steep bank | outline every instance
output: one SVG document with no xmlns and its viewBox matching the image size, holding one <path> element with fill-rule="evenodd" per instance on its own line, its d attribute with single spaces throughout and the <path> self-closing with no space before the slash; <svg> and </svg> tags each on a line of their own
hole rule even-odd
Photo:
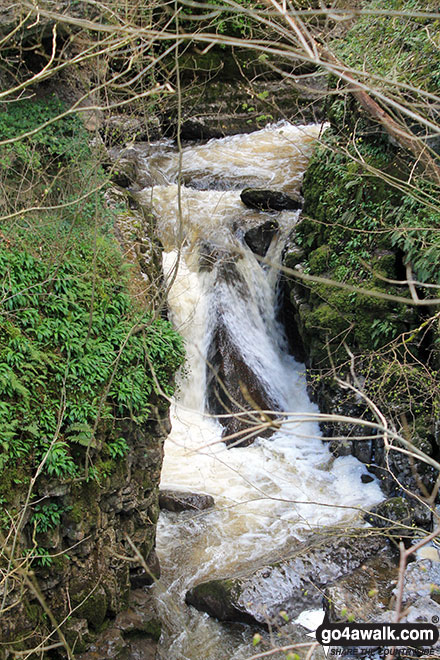
<svg viewBox="0 0 440 660">
<path fill-rule="evenodd" d="M 2 146 L 1 159 L 8 167 L 2 179 L 5 192 L 0 250 L 1 290 L 1 452 L 0 456 L 1 546 L 0 658 L 29 649 L 56 657 L 58 653 L 81 653 L 120 611 L 128 607 L 130 586 L 150 585 L 158 571 L 154 550 L 163 441 L 169 426 L 167 397 L 173 393 L 173 374 L 183 361 L 183 342 L 161 315 L 161 268 L 145 217 L 135 215 L 121 197 L 109 205 L 106 178 L 100 164 L 100 154 L 91 144 L 81 121 L 75 116 L 53 122 L 32 137 Z M 55 118 L 65 108 L 55 96 L 43 96 L 38 100 L 17 102 L 0 112 L 2 139 L 15 137 Z M 158 639 L 158 626 L 153 613 L 132 626 L 117 628 L 131 634 L 137 629 Z M 127 250 L 126 222 L 130 222 L 130 249 L 134 264 L 130 267 L 115 238 L 116 232 Z M 137 224 L 143 240 L 133 241 Z M 120 631 L 119 652 L 126 644 Z"/>
<path fill-rule="evenodd" d="M 304 215 L 285 257 L 288 296 L 308 360 L 309 389 L 323 412 L 380 422 L 378 410 L 391 428 L 436 461 L 440 453 L 437 423 L 438 403 L 438 307 L 428 302 L 437 296 L 439 249 L 437 229 L 439 222 L 438 185 L 427 170 L 387 132 L 386 126 L 373 120 L 346 88 L 331 78 L 335 93 L 328 99 L 326 111 L 331 124 L 310 164 L 303 183 Z M 427 95 L 435 91 L 439 49 L 423 37 L 433 22 L 426 18 L 412 19 L 409 15 L 398 18 L 364 18 L 356 23 L 344 38 L 329 45 L 356 69 L 386 38 L 391 46 L 375 64 L 369 59 L 368 75 L 386 76 L 397 70 L 393 93 L 400 94 L 399 84 L 409 84 L 406 101 L 419 102 L 420 122 L 401 114 L 397 117 L 409 135 L 424 135 L 423 122 L 436 115 L 434 105 L 429 105 Z M 336 455 L 353 453 L 381 479 L 386 492 L 396 496 L 407 490 L 427 498 L 435 486 L 437 471 L 431 466 L 384 447 L 383 433 L 372 434 L 360 423 L 323 423 L 322 428 Z M 418 3 L 400 3 L 386 2 L 386 9 L 421 10 L 427 7 Z M 426 144 L 436 149 L 435 139 L 427 131 Z M 411 291 L 407 280 L 417 283 Z"/>
</svg>

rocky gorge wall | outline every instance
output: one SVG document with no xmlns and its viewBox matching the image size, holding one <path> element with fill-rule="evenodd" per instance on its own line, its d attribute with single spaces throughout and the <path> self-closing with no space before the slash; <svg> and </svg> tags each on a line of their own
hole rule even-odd
<svg viewBox="0 0 440 660">
<path fill-rule="evenodd" d="M 151 390 L 148 396 L 149 417 L 139 420 L 118 414 L 109 425 L 108 409 L 105 422 L 98 425 L 96 436 L 92 436 L 87 423 L 76 424 L 77 434 L 73 439 L 68 424 L 62 423 L 60 450 L 70 444 L 68 459 L 73 475 L 43 471 L 32 481 L 32 460 L 26 456 L 3 468 L 0 477 L 0 494 L 3 507 L 1 519 L 2 531 L 1 584 L 2 612 L 0 619 L 1 658 L 9 658 L 26 649 L 35 649 L 34 657 L 58 657 L 70 653 L 79 658 L 86 649 L 110 658 L 154 657 L 155 642 L 160 634 L 160 626 L 145 587 L 153 583 L 160 571 L 155 552 L 156 523 L 159 513 L 159 486 L 164 440 L 169 430 L 168 405 L 166 400 Z M 148 236 L 145 220 L 128 208 L 121 212 L 120 205 L 115 227 L 120 241 L 132 262 L 130 280 L 121 279 L 118 286 L 129 287 L 133 299 L 141 297 L 152 310 L 161 300 L 161 279 L 160 249 Z M 155 367 L 164 371 L 159 377 L 163 387 L 171 386 L 173 374 L 182 358 L 181 352 L 177 363 L 156 362 Z M 136 656 L 137 633 L 143 636 L 140 655 Z M 91 391 L 94 397 L 102 396 L 101 386 L 97 383 Z M 145 341 L 162 342 L 160 335 L 153 333 Z M 8 232 L 12 247 L 17 250 L 17 237 Z M 41 315 L 48 313 L 44 303 L 38 308 Z M 124 312 L 113 319 L 120 324 L 125 316 Z M 95 314 L 99 315 L 99 297 L 95 302 Z M 89 454 L 88 471 L 81 472 Z M 46 374 L 52 389 L 54 375 Z M 120 199 L 116 190 L 108 200 Z M 160 349 L 164 358 L 170 344 Z M 44 390 L 38 395 L 50 403 Z M 22 411 L 19 407 L 14 412 L 19 419 Z M 111 250 L 120 251 L 112 241 Z M 29 330 L 21 324 L 22 335 Z M 133 240 L 137 228 L 139 240 Z M 172 333 L 165 341 L 174 340 Z M 31 492 L 30 506 L 27 498 Z"/>
<path fill-rule="evenodd" d="M 108 460 L 101 466 L 107 474 L 100 483 L 93 481 L 72 484 L 49 480 L 39 485 L 38 494 L 48 504 L 55 504 L 64 511 L 60 522 L 55 529 L 35 534 L 35 542 L 54 558 L 48 566 L 35 569 L 35 589 L 29 584 L 17 606 L 19 580 L 8 587 L 6 605 L 11 607 L 9 615 L 2 615 L 0 623 L 0 636 L 3 644 L 2 657 L 6 658 L 18 650 L 48 645 L 47 639 L 54 640 L 53 619 L 62 625 L 61 631 L 72 651 L 79 655 L 87 648 L 107 621 L 129 606 L 129 591 L 132 587 L 150 584 L 158 574 L 158 566 L 154 555 L 155 525 L 158 515 L 158 488 L 162 455 L 161 445 L 164 429 L 163 420 L 140 427 L 129 423 L 119 430 L 127 442 L 129 448 L 126 458 L 116 461 Z M 149 621 L 144 619 L 139 631 L 149 633 L 156 639 L 160 626 L 151 612 Z M 50 619 L 41 606 L 42 599 L 51 614 Z M 30 524 L 25 534 L 33 534 Z"/>
<path fill-rule="evenodd" d="M 88 649 L 92 657 L 153 658 L 160 628 L 147 588 L 160 575 L 154 548 L 164 439 L 169 431 L 168 402 L 160 393 L 173 394 L 173 375 L 184 359 L 183 344 L 163 315 L 161 247 L 155 237 L 152 220 L 131 206 L 125 192 L 108 184 L 103 165 L 104 141 L 94 142 L 96 124 L 86 117 L 60 120 L 30 140 L 17 141 L 18 147 L 2 147 L 4 195 L 0 236 L 1 299 L 12 300 L 1 307 L 0 516 L 0 659 L 8 659 L 28 650 L 30 657 L 80 657 Z M 36 98 L 0 108 L 2 139 L 8 139 L 54 118 L 84 91 L 85 77 L 83 70 L 69 81 L 62 77 L 29 89 Z M 19 219 L 8 220 L 12 205 L 23 210 Z M 43 198 L 48 210 L 28 212 L 28 207 L 38 207 Z M 139 648 L 138 634 L 144 639 Z"/>
<path fill-rule="evenodd" d="M 347 96 L 336 97 L 326 105 L 330 124 L 308 168 L 303 183 L 304 206 L 302 217 L 292 236 L 292 242 L 285 254 L 287 301 L 291 322 L 298 328 L 300 352 L 307 357 L 309 391 L 323 413 L 376 421 L 375 404 L 394 429 L 409 438 L 413 445 L 435 459 L 440 454 L 436 422 L 437 390 L 436 380 L 438 327 L 435 322 L 436 308 L 414 306 L 406 283 L 409 264 L 414 268 L 414 278 L 422 282 L 430 273 L 432 254 L 424 253 L 431 244 L 428 232 L 425 247 L 401 225 L 417 226 L 423 216 L 423 205 L 387 182 L 387 176 L 405 180 L 412 160 L 389 138 L 385 130 L 370 119 L 355 100 Z M 407 492 L 424 495 L 435 487 L 436 471 L 431 466 L 384 448 L 383 437 L 361 439 L 372 431 L 356 422 L 326 422 L 320 425 L 336 456 L 351 453 L 364 463 L 380 479 L 385 493 L 394 496 Z M 429 291 L 419 288 L 420 297 L 429 297 Z"/>
</svg>

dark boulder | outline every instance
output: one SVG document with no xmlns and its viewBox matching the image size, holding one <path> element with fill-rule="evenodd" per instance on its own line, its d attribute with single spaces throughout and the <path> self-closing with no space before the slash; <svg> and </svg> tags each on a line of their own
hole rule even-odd
<svg viewBox="0 0 440 660">
<path fill-rule="evenodd" d="M 249 229 L 245 234 L 244 239 L 246 243 L 252 251 L 254 253 L 260 256 L 265 257 L 273 238 L 279 229 L 279 223 L 275 220 L 269 220 L 262 225 Z"/>
<path fill-rule="evenodd" d="M 249 188 L 245 188 L 240 195 L 241 200 L 245 206 L 254 209 L 266 211 L 275 210 L 275 211 L 292 210 L 298 210 L 302 208 L 302 204 L 299 199 L 295 199 L 282 192 L 268 190 Z"/>
<path fill-rule="evenodd" d="M 275 423 L 271 428 L 257 429 L 260 424 L 268 421 L 275 420 L 276 415 L 264 413 L 260 411 L 280 411 L 280 408 L 258 376 L 246 362 L 233 340 L 227 327 L 219 315 L 208 352 L 207 377 L 207 397 L 208 411 L 212 414 L 223 416 L 218 419 L 224 428 L 223 434 L 228 445 L 239 446 L 246 446 L 250 444 L 259 436 L 269 437 L 276 428 Z"/>
<path fill-rule="evenodd" d="M 180 139 L 187 141 L 205 141 L 214 138 L 220 138 L 224 136 L 223 132 L 212 125 L 209 121 L 207 123 L 202 117 L 200 120 L 192 118 L 187 118 L 182 121 L 180 125 Z M 177 138 L 179 124 L 177 111 L 174 110 L 167 113 L 163 113 L 160 117 L 161 128 L 163 136 L 173 139 Z"/>
<path fill-rule="evenodd" d="M 211 495 L 174 490 L 161 490 L 159 494 L 159 505 L 161 509 L 174 512 L 179 512 L 189 510 L 202 510 L 210 508 L 214 506 L 214 499 Z"/>
<path fill-rule="evenodd" d="M 202 583 L 189 590 L 186 595 L 187 603 L 221 620 L 251 622 L 266 626 L 281 625 L 287 620 L 293 621 L 303 610 L 321 607 L 323 586 L 359 568 L 366 560 L 380 552 L 385 554 L 389 552 L 386 539 L 367 530 L 359 530 L 357 534 L 349 537 L 328 537 L 315 535 L 299 545 L 295 552 L 290 558 L 275 564 L 265 566 L 249 574 L 244 574 Z"/>
</svg>

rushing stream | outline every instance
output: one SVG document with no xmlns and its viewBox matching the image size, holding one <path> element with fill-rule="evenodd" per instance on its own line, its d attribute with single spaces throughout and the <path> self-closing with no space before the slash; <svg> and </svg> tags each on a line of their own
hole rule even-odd
<svg viewBox="0 0 440 660">
<path fill-rule="evenodd" d="M 308 420 L 318 409 L 308 398 L 303 365 L 296 362 L 288 352 L 284 335 L 277 319 L 276 287 L 283 246 L 300 212 L 264 213 L 247 209 L 240 200 L 240 192 L 245 186 L 262 187 L 290 193 L 299 192 L 302 176 L 321 127 L 317 126 L 293 127 L 285 122 L 248 135 L 231 137 L 185 148 L 180 156 L 172 145 L 164 143 L 144 163 L 158 184 L 141 192 L 146 204 L 152 204 L 159 226 L 161 239 L 165 247 L 164 268 L 170 288 L 168 299 L 171 320 L 185 338 L 188 358 L 186 369 L 179 378 L 179 391 L 171 410 L 172 430 L 166 442 L 161 486 L 212 494 L 216 500 L 215 508 L 203 512 L 162 513 L 158 527 L 157 548 L 163 574 L 155 589 L 164 628 L 160 651 L 161 660 L 243 660 L 253 655 L 252 636 L 256 629 L 240 624 L 223 625 L 183 603 L 186 591 L 196 583 L 216 577 L 227 577 L 235 571 L 260 565 L 266 559 L 273 562 L 311 530 L 328 526 L 355 524 L 357 506 L 367 507 L 383 499 L 377 482 L 360 483 L 365 467 L 352 457 L 334 458 L 320 438 L 318 423 Z M 292 413 L 281 417 L 283 423 L 271 437 L 259 438 L 249 446 L 226 449 L 219 420 L 207 412 L 207 363 L 210 345 L 219 321 L 226 330 L 231 344 L 281 411 Z M 250 228 L 262 225 L 268 218 L 277 220 L 281 229 L 272 241 L 264 263 L 244 244 L 243 235 Z M 177 185 L 180 166 L 182 186 Z"/>
</svg>

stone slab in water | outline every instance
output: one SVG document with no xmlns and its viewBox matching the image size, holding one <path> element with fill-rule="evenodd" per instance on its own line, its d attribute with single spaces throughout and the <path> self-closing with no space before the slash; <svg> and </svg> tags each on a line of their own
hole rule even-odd
<svg viewBox="0 0 440 660">
<path fill-rule="evenodd" d="M 278 211 L 289 210 L 298 210 L 302 208 L 302 203 L 297 199 L 291 197 L 285 193 L 276 191 L 250 188 L 245 188 L 240 195 L 241 200 L 245 206 L 254 209 L 267 211 L 274 210 Z"/>
<path fill-rule="evenodd" d="M 386 538 L 357 529 L 352 537 L 337 537 L 311 536 L 309 540 L 301 544 L 292 557 L 273 565 L 267 565 L 249 574 L 243 574 L 202 583 L 189 590 L 186 595 L 186 603 L 223 621 L 238 621 L 263 625 L 283 625 L 288 617 L 291 622 L 305 609 L 321 608 L 322 598 L 322 590 L 325 585 L 359 568 L 366 560 L 380 552 L 389 552 Z"/>
<path fill-rule="evenodd" d="M 257 436 L 268 437 L 273 434 L 276 429 L 276 411 L 280 410 L 279 404 L 273 398 L 267 387 L 244 359 L 239 348 L 235 345 L 228 328 L 221 317 L 218 317 L 217 324 L 212 336 L 208 353 L 207 370 L 207 399 L 209 412 L 216 415 L 220 415 L 219 420 L 224 429 L 223 436 L 225 443 L 229 446 L 247 446 L 253 443 Z M 264 413 L 260 411 L 274 411 L 269 413 Z"/>
<path fill-rule="evenodd" d="M 189 510 L 203 510 L 213 507 L 215 503 L 214 499 L 211 495 L 166 489 L 159 492 L 159 505 L 161 509 L 174 512 L 179 512 Z"/>
</svg>

